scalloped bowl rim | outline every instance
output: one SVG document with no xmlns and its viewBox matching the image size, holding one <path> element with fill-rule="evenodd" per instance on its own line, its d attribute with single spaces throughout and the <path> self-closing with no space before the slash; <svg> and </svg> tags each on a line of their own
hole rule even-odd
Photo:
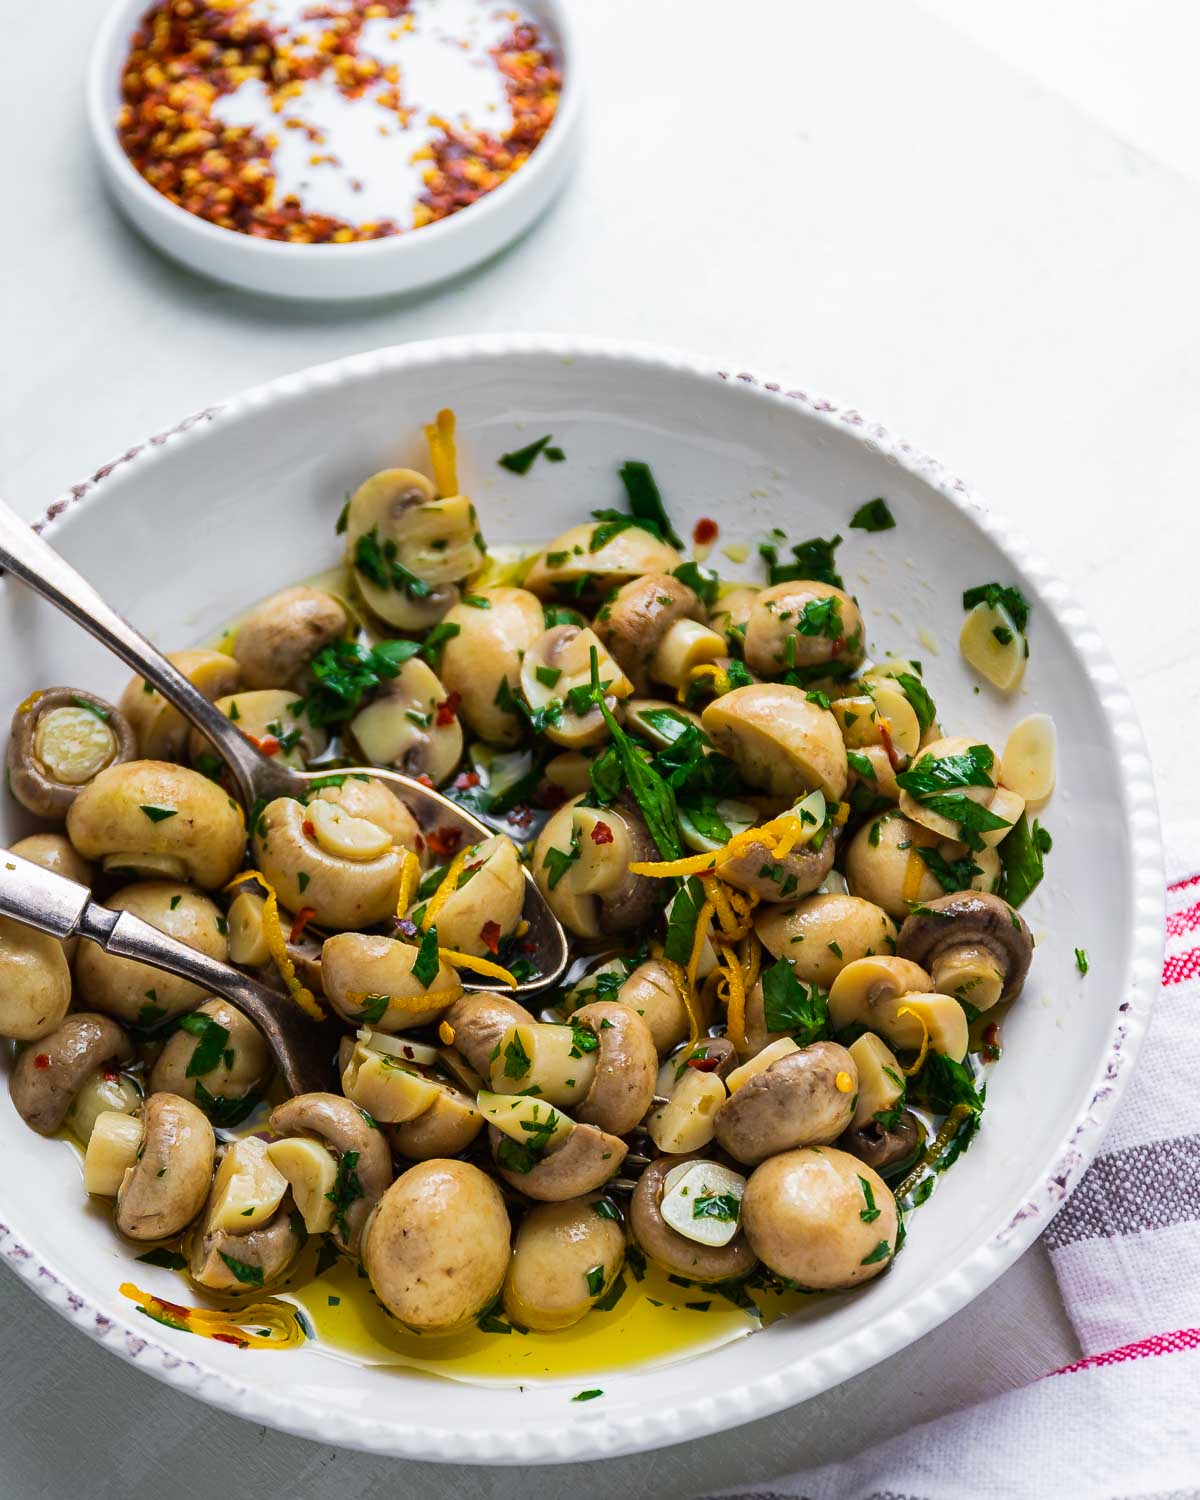
<svg viewBox="0 0 1200 1500">
<path fill-rule="evenodd" d="M 648 345 L 607 340 L 503 335 L 435 340 L 354 355 L 267 382 L 195 414 L 127 451 L 54 501 L 39 524 L 50 529 L 69 507 L 97 504 L 108 478 L 132 464 L 149 465 L 167 447 L 175 448 L 225 420 L 280 403 L 296 392 L 332 388 L 390 370 L 452 364 L 480 356 L 529 355 L 603 361 L 742 384 L 785 411 L 799 403 L 809 418 L 843 429 L 916 477 L 965 514 L 1035 582 L 1041 602 L 1051 609 L 1105 708 L 1124 795 L 1124 831 L 1132 854 L 1129 962 L 1110 1024 L 1107 1051 L 1063 1141 L 1001 1228 L 914 1297 L 884 1313 L 867 1332 L 855 1332 L 784 1368 L 702 1400 L 547 1431 L 545 1424 L 505 1432 L 410 1424 L 342 1412 L 318 1414 L 314 1403 L 250 1385 L 181 1355 L 155 1336 L 94 1306 L 0 1221 L 0 1256 L 42 1299 L 101 1344 L 155 1377 L 236 1415 L 299 1435 L 379 1453 L 445 1462 L 520 1464 L 578 1461 L 652 1449 L 728 1429 L 796 1404 L 862 1371 L 935 1327 L 990 1285 L 1041 1233 L 1091 1161 L 1114 1113 L 1144 1035 L 1161 972 L 1164 900 L 1161 845 L 1151 770 L 1135 711 L 1101 639 L 1044 560 L 963 483 L 930 457 L 857 411 L 810 392 L 723 370 L 713 360 Z"/>
</svg>

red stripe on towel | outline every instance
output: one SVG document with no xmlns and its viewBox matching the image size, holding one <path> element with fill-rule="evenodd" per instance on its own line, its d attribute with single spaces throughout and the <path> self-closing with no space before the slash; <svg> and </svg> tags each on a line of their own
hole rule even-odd
<svg viewBox="0 0 1200 1500">
<path fill-rule="evenodd" d="M 1086 1358 L 1051 1371 L 1049 1375 L 1057 1375 L 1116 1364 L 1132 1360 L 1191 1350 L 1200 1348 L 1200 1328 L 1191 1328 L 1161 1334 Z"/>
</svg>

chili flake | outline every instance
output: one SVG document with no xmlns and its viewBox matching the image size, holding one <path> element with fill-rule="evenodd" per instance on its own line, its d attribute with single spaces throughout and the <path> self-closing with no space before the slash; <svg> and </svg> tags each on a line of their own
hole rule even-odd
<svg viewBox="0 0 1200 1500">
<path fill-rule="evenodd" d="M 695 525 L 693 533 L 693 543 L 697 546 L 709 546 L 715 542 L 719 535 L 719 524 L 710 518 L 701 518 Z"/>
<path fill-rule="evenodd" d="M 289 941 L 295 943 L 299 941 L 306 927 L 316 914 L 314 907 L 301 907 L 294 920 L 289 935 Z"/>
<path fill-rule="evenodd" d="M 433 830 L 427 835 L 427 843 L 430 850 L 435 856 L 442 857 L 452 856 L 457 852 L 462 839 L 462 830 L 450 827 L 441 827 Z"/>
<path fill-rule="evenodd" d="M 592 827 L 590 835 L 593 842 L 598 845 L 606 845 L 614 842 L 614 835 L 610 826 L 602 821 L 597 821 Z"/>
<path fill-rule="evenodd" d="M 493 955 L 498 954 L 501 931 L 500 925 L 493 920 L 485 923 L 480 932 L 480 938 Z"/>
<path fill-rule="evenodd" d="M 40 1054 L 35 1055 L 34 1062 L 35 1069 L 40 1070 L 44 1070 L 50 1068 L 50 1057 L 46 1054 Z"/>
<path fill-rule="evenodd" d="M 443 727 L 455 722 L 458 708 L 461 702 L 461 694 L 456 691 L 452 691 L 447 698 L 436 706 L 435 723 L 438 727 Z"/>
</svg>

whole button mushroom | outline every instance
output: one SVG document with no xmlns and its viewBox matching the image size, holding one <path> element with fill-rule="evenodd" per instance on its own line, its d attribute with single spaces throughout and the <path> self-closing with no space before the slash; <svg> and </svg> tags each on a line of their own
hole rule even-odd
<svg viewBox="0 0 1200 1500">
<path fill-rule="evenodd" d="M 734 689 L 711 702 L 702 713 L 702 725 L 717 749 L 735 761 L 747 782 L 775 796 L 797 798 L 819 788 L 829 801 L 841 799 L 847 786 L 846 750 L 836 722 L 830 712 L 809 701 L 804 691 L 786 684 L 757 683 Z"/>
<path fill-rule="evenodd" d="M 685 1155 L 664 1155 L 651 1162 L 641 1175 L 630 1201 L 629 1222 L 632 1238 L 647 1257 L 670 1274 L 705 1283 L 716 1283 L 746 1276 L 754 1269 L 758 1258 L 741 1228 L 723 1245 L 703 1244 L 687 1237 L 664 1221 L 661 1208 L 667 1176 L 678 1166 L 702 1159 L 698 1152 Z"/>
<path fill-rule="evenodd" d="M 519 1326 L 541 1332 L 558 1331 L 578 1323 L 609 1290 L 621 1269 L 625 1254 L 625 1237 L 618 1213 L 610 1200 L 592 1194 L 559 1203 L 537 1205 L 524 1215 L 517 1233 L 503 1289 L 503 1306 L 508 1317 Z"/>
<path fill-rule="evenodd" d="M 368 763 L 394 768 L 414 777 L 425 776 L 439 786 L 452 774 L 462 757 L 463 736 L 455 705 L 442 681 L 426 662 L 415 656 L 403 663 L 396 676 L 383 683 L 374 699 L 351 719 L 348 730 Z"/>
<path fill-rule="evenodd" d="M 587 808 L 575 800 L 556 811 L 546 823 L 535 844 L 532 860 L 533 874 L 553 913 L 573 934 L 588 938 L 642 929 L 650 923 L 668 894 L 664 882 L 629 872 L 630 862 L 658 859 L 658 851 L 638 810 L 623 797 L 611 807 Z"/>
<path fill-rule="evenodd" d="M 676 549 L 639 527 L 629 526 L 616 531 L 602 530 L 606 523 L 588 522 L 567 529 L 536 556 L 524 580 L 524 586 L 544 600 L 568 596 L 578 606 L 601 599 L 614 588 L 647 573 L 669 574 L 684 561 Z"/>
<path fill-rule="evenodd" d="M 862 659 L 864 648 L 864 624 L 856 602 L 841 589 L 817 580 L 789 580 L 761 590 L 751 607 L 745 630 L 744 651 L 746 666 L 762 676 L 780 676 L 791 669 L 856 666 Z"/>
<path fill-rule="evenodd" d="M 272 1056 L 267 1042 L 255 1024 L 224 999 L 212 999 L 192 1013 L 196 1020 L 190 1030 L 182 1026 L 168 1038 L 150 1074 L 151 1090 L 169 1092 L 196 1102 L 199 1084 L 211 1098 L 223 1101 L 249 1101 L 265 1084 L 272 1072 Z"/>
<path fill-rule="evenodd" d="M 750 1166 L 796 1147 L 831 1143 L 851 1124 L 858 1081 L 856 1062 L 846 1049 L 833 1042 L 818 1042 L 782 1057 L 735 1089 L 716 1114 L 714 1125 L 717 1142 L 735 1159 Z"/>
<path fill-rule="evenodd" d="M 673 977 L 661 960 L 648 959 L 633 970 L 621 984 L 615 997 L 616 1003 L 631 1009 L 648 1025 L 657 1054 L 666 1054 L 688 1036 L 689 1020 L 685 1004 Z"/>
<path fill-rule="evenodd" d="M 597 1061 L 591 1085 L 583 1101 L 574 1107 L 574 1117 L 579 1123 L 595 1125 L 612 1136 L 622 1136 L 633 1130 L 644 1117 L 654 1098 L 658 1071 L 658 1058 L 651 1032 L 645 1021 L 630 1009 L 612 1001 L 596 1001 L 580 1009 L 572 1017 L 573 1026 L 588 1029 L 598 1039 Z"/>
<path fill-rule="evenodd" d="M 105 871 L 128 870 L 187 880 L 209 891 L 224 886 L 240 868 L 247 836 L 241 810 L 218 785 L 190 769 L 160 761 L 141 760 L 109 766 L 81 791 L 67 814 L 67 833 L 77 851 L 86 858 L 102 860 Z"/>
<path fill-rule="evenodd" d="M 339 1158 L 334 1236 L 349 1254 L 357 1256 L 366 1221 L 392 1181 L 392 1162 L 386 1138 L 349 1100 L 335 1094 L 313 1093 L 291 1097 L 270 1113 L 270 1128 L 278 1136 L 313 1135 Z"/>
<path fill-rule="evenodd" d="M 909 960 L 898 957 L 879 956 L 859 959 L 845 966 L 831 985 L 828 998 L 830 1021 L 836 1029 L 858 1024 L 882 1035 L 892 1046 L 919 1052 L 927 1045 L 935 1051 L 961 1063 L 967 1052 L 968 1030 L 965 1014 L 957 998 L 932 992 L 930 978 L 921 967 Z"/>
<path fill-rule="evenodd" d="M 325 940 L 321 950 L 321 980 L 325 997 L 345 1022 L 370 1025 L 384 1032 L 396 1032 L 437 1020 L 462 992 L 457 972 L 442 961 L 427 986 L 413 971 L 421 952 L 417 946 L 377 935 L 343 931 Z"/>
<path fill-rule="evenodd" d="M 962 844 L 940 840 L 936 834 L 892 810 L 883 813 L 861 826 L 850 842 L 845 859 L 845 872 L 851 893 L 882 908 L 894 921 L 904 921 L 912 902 L 929 903 L 944 893 L 941 885 L 916 850 L 922 848 L 933 850 L 950 860 L 967 852 Z M 994 849 L 988 848 L 968 854 L 978 872 L 971 879 L 972 889 L 990 890 L 1000 874 L 1000 859 Z"/>
<path fill-rule="evenodd" d="M 440 658 L 439 675 L 448 692 L 458 694 L 460 714 L 474 732 L 490 744 L 508 749 L 520 743 L 525 723 L 509 705 L 515 703 L 520 690 L 521 658 L 545 631 L 542 602 L 525 588 L 493 587 L 472 592 L 448 611 L 443 622 L 458 632 L 445 641 Z"/>
<path fill-rule="evenodd" d="M 0 915 L 0 1036 L 22 1041 L 36 1041 L 57 1029 L 71 1003 L 71 972 L 61 943 L 54 938 Z"/>
<path fill-rule="evenodd" d="M 331 803 L 350 817 L 371 823 L 390 835 L 393 845 L 416 852 L 423 848 L 424 842 L 418 823 L 409 808 L 384 781 L 356 773 L 341 778 L 335 773 L 327 783 L 308 795 L 309 808 L 317 801 Z"/>
<path fill-rule="evenodd" d="M 346 633 L 349 622 L 343 605 L 328 593 L 304 584 L 280 590 L 253 608 L 240 622 L 232 643 L 232 655 L 240 666 L 244 686 L 249 689 L 285 688 L 290 686 L 315 655 Z"/>
<path fill-rule="evenodd" d="M 53 832 L 41 832 L 26 836 L 10 846 L 10 852 L 56 874 L 86 886 L 91 886 L 93 879 L 91 866 L 75 849 L 65 834 Z"/>
<path fill-rule="evenodd" d="M 148 760 L 174 760 L 183 758 L 190 733 L 189 722 L 140 676 L 134 676 L 123 691 L 119 708 L 132 727 L 137 739 L 140 755 Z M 234 692 L 242 684 L 239 664 L 225 653 L 208 649 L 194 649 L 167 653 L 167 658 L 210 702 Z"/>
<path fill-rule="evenodd" d="M 266 754 L 288 767 L 303 770 L 326 750 L 329 736 L 326 730 L 312 724 L 300 710 L 304 700 L 296 693 L 280 689 L 246 690 L 216 699 L 214 706 L 238 726 L 239 730 Z M 215 758 L 210 742 L 196 729 L 189 735 L 188 750 L 190 759 L 197 768 L 212 768 L 211 763 Z"/>
<path fill-rule="evenodd" d="M 723 657 L 728 649 L 724 637 L 703 624 L 704 609 L 694 591 L 679 579 L 663 573 L 652 573 L 625 584 L 599 609 L 594 630 L 638 692 L 646 692 L 652 679 L 679 688 L 687 681 L 691 667 Z"/>
<path fill-rule="evenodd" d="M 137 737 L 125 716 L 97 696 L 71 687 L 56 687 L 34 693 L 19 705 L 13 716 L 6 760 L 9 788 L 20 803 L 33 813 L 46 818 L 64 818 L 83 787 L 108 765 L 134 760 L 138 754 Z"/>
<path fill-rule="evenodd" d="M 102 1065 L 127 1063 L 132 1057 L 132 1048 L 121 1026 L 106 1016 L 79 1011 L 67 1017 L 57 1029 L 20 1053 L 10 1075 L 9 1090 L 15 1109 L 30 1128 L 43 1135 L 52 1135 L 60 1128 L 84 1082 Z"/>
<path fill-rule="evenodd" d="M 752 1172 L 742 1202 L 741 1224 L 751 1248 L 773 1273 L 811 1291 L 847 1288 L 870 1279 L 887 1269 L 895 1252 L 898 1219 L 894 1197 L 882 1178 L 861 1160 L 841 1150 L 826 1146 L 788 1152 L 769 1158 Z"/>
<path fill-rule="evenodd" d="M 511 1229 L 503 1197 L 494 1182 L 476 1167 L 462 1161 L 430 1160 L 409 1168 L 391 1185 L 372 1214 L 363 1241 L 363 1264 L 374 1292 L 389 1311 L 408 1328 L 427 1334 L 447 1334 L 462 1328 L 493 1302 L 503 1282 L 509 1261 Z"/>
<path fill-rule="evenodd" d="M 897 951 L 900 956 L 920 965 L 930 973 L 935 989 L 966 1001 L 981 1012 L 1020 993 L 1032 960 L 1033 940 L 1027 924 L 1007 902 L 993 894 L 960 892 L 933 899 L 909 915 L 901 928 Z"/>
<path fill-rule="evenodd" d="M 141 1142 L 134 1164 L 125 1173 L 117 1196 L 116 1227 L 127 1237 L 139 1241 L 166 1239 L 179 1233 L 201 1212 L 209 1191 L 215 1158 L 215 1138 L 211 1124 L 195 1105 L 170 1093 L 152 1094 L 143 1105 Z"/>
<path fill-rule="evenodd" d="M 148 1028 L 197 1006 L 207 992 L 196 984 L 137 961 L 109 954 L 97 945 L 86 942 L 77 953 L 75 965 L 76 986 L 85 1003 L 126 1023 Z M 210 898 L 188 886 L 169 881 L 141 881 L 124 887 L 104 903 L 110 910 L 127 911 L 207 957 L 223 962 L 229 954 L 222 912 Z"/>
<path fill-rule="evenodd" d="M 772 906 L 759 908 L 754 917 L 755 933 L 774 958 L 789 958 L 798 980 L 827 989 L 845 964 L 861 957 L 894 953 L 897 935 L 895 924 L 882 908 L 860 897 L 837 894 L 813 894 L 792 907 Z"/>
</svg>

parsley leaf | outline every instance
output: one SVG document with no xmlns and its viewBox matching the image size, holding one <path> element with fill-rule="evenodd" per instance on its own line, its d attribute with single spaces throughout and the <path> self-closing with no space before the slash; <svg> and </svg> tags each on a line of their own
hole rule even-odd
<svg viewBox="0 0 1200 1500">
<path fill-rule="evenodd" d="M 552 442 L 552 434 L 547 435 L 520 449 L 501 455 L 497 461 L 500 466 L 517 475 L 524 475 L 528 473 L 536 459 Z"/>
<path fill-rule="evenodd" d="M 230 1035 L 229 1030 L 211 1017 L 197 1013 L 191 1013 L 181 1017 L 179 1023 L 181 1028 L 198 1040 L 187 1065 L 185 1077 L 192 1078 L 211 1072 L 220 1061 Z"/>
<path fill-rule="evenodd" d="M 308 696 L 301 702 L 292 705 L 290 711 L 296 717 L 304 716 L 317 728 L 343 723 L 356 712 L 365 693 L 377 689 L 383 680 L 395 678 L 406 661 L 417 655 L 421 645 L 416 641 L 390 640 L 370 648 L 358 642 L 339 640 L 321 649 L 308 665 L 314 681 Z"/>
<path fill-rule="evenodd" d="M 529 1073 L 531 1066 L 531 1060 L 523 1045 L 519 1033 L 515 1033 L 511 1041 L 504 1049 L 502 1054 L 504 1061 L 504 1077 L 510 1079 L 519 1079 Z"/>
<path fill-rule="evenodd" d="M 555 847 L 548 848 L 543 860 L 543 868 L 549 871 L 547 884 L 552 891 L 571 865 L 580 859 L 581 851 L 578 828 L 572 828 L 570 848 L 565 852 Z"/>
<path fill-rule="evenodd" d="M 930 728 L 936 717 L 936 706 L 920 679 L 913 674 L 902 672 L 897 675 L 895 680 L 903 691 L 914 711 L 922 734 Z"/>
<path fill-rule="evenodd" d="M 138 1262 L 170 1270 L 182 1270 L 186 1268 L 187 1262 L 186 1258 L 177 1252 L 158 1247 L 136 1257 Z"/>
<path fill-rule="evenodd" d="M 696 923 L 705 899 L 702 884 L 697 877 L 691 876 L 684 881 L 674 898 L 669 917 L 664 942 L 664 957 L 669 961 L 685 968 L 689 962 L 695 939 Z"/>
<path fill-rule="evenodd" d="M 789 1032 L 802 1047 L 826 1034 L 829 1020 L 827 998 L 817 986 L 807 987 L 796 978 L 792 965 L 785 957 L 763 972 L 762 979 L 765 1023 L 768 1031 Z"/>
<path fill-rule="evenodd" d="M 958 824 L 960 837 L 972 851 L 978 852 L 985 848 L 981 833 L 1012 827 L 1008 821 L 962 794 L 925 797 L 922 804 L 931 811 Z"/>
<path fill-rule="evenodd" d="M 981 868 L 973 862 L 969 855 L 949 861 L 935 848 L 914 846 L 914 851 L 948 894 L 969 888 L 972 878 L 982 873 Z"/>
<path fill-rule="evenodd" d="M 238 1282 L 244 1285 L 256 1287 L 262 1287 L 264 1283 L 263 1267 L 250 1265 L 228 1254 L 224 1251 L 217 1250 L 221 1259 Z"/>
<path fill-rule="evenodd" d="M 967 611 L 982 603 L 986 603 L 993 608 L 997 606 L 1003 607 L 1023 634 L 1027 631 L 1031 608 L 1028 599 L 1014 586 L 1003 586 L 995 582 L 968 588 L 962 595 L 962 606 Z"/>
<path fill-rule="evenodd" d="M 691 588 L 705 605 L 710 608 L 716 603 L 719 585 L 719 577 L 715 570 L 704 567 L 695 561 L 689 560 L 674 570 L 672 575 Z"/>
<path fill-rule="evenodd" d="M 815 537 L 795 545 L 791 549 L 796 562 L 788 564 L 779 564 L 777 547 L 771 544 L 761 544 L 759 550 L 767 564 L 769 583 L 773 585 L 784 581 L 803 580 L 820 581 L 839 588 L 844 588 L 844 580 L 836 568 L 835 553 L 842 540 L 839 534 L 827 540 Z"/>
<path fill-rule="evenodd" d="M 439 971 L 440 964 L 436 926 L 431 926 L 422 936 L 417 957 L 411 969 L 412 975 L 426 990 L 435 979 Z"/>
<path fill-rule="evenodd" d="M 860 1175 L 858 1179 L 863 1193 L 866 1207 L 860 1211 L 859 1216 L 863 1223 L 870 1224 L 880 1217 L 881 1211 L 876 1204 L 871 1183 Z"/>
<path fill-rule="evenodd" d="M 380 545 L 377 527 L 373 527 L 369 533 L 359 536 L 355 545 L 353 562 L 355 570 L 379 588 L 403 593 L 414 599 L 427 599 L 432 592 L 432 586 L 399 563 L 397 543 L 389 538 Z"/>
<path fill-rule="evenodd" d="M 340 1159 L 333 1189 L 323 1196 L 334 1205 L 334 1221 L 343 1244 L 349 1240 L 349 1232 L 346 1215 L 353 1203 L 365 1195 L 356 1170 L 359 1154 L 356 1150 L 343 1153 Z"/>
<path fill-rule="evenodd" d="M 692 1219 L 712 1218 L 722 1222 L 737 1222 L 740 1212 L 740 1199 L 732 1192 L 722 1194 L 702 1194 L 693 1201 Z"/>
<path fill-rule="evenodd" d="M 1086 975 L 1089 969 L 1089 962 L 1086 950 L 1077 947 L 1074 951 L 1076 966 L 1081 976 Z"/>
<path fill-rule="evenodd" d="M 897 784 L 914 796 L 924 801 L 952 788 L 969 787 L 993 787 L 995 783 L 989 774 L 994 762 L 993 752 L 987 745 L 973 745 L 961 754 L 936 758 L 927 753 L 912 768 L 897 775 Z"/>
<path fill-rule="evenodd" d="M 851 528 L 863 530 L 867 532 L 877 532 L 894 529 L 896 522 L 885 500 L 877 498 L 862 505 L 855 511 L 850 523 Z"/>
<path fill-rule="evenodd" d="M 1049 834 L 1034 820 L 1032 828 L 1026 815 L 1023 811 L 1010 832 L 1000 844 L 999 849 L 1002 866 L 1002 875 L 999 894 L 1013 907 L 1019 907 L 1023 903 L 1042 880 L 1044 873 L 1043 855 L 1053 846 Z"/>
<path fill-rule="evenodd" d="M 177 815 L 178 810 L 151 805 L 139 805 L 141 810 L 152 823 L 159 823 Z"/>
<path fill-rule="evenodd" d="M 674 530 L 666 514 L 662 498 L 649 466 L 643 462 L 629 459 L 621 467 L 619 472 L 627 494 L 631 514 L 638 523 L 649 523 L 673 547 L 681 549 L 684 543 Z"/>
</svg>

